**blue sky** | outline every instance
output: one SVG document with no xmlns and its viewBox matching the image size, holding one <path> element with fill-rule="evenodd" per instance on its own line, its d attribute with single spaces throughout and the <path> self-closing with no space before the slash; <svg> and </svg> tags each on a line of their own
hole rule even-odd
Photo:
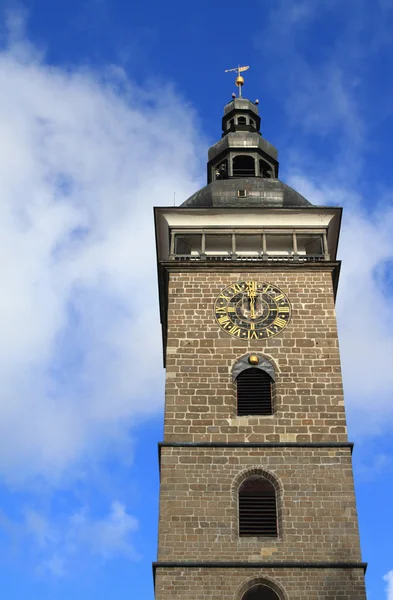
<svg viewBox="0 0 393 600">
<path fill-rule="evenodd" d="M 205 0 L 196 3 L 110 0 L 34 0 L 19 2 L 0 0 L 0 271 L 2 275 L 0 369 L 0 589 L 7 600 L 25 597 L 42 600 L 153 598 L 151 563 L 156 553 L 158 489 L 157 442 L 162 439 L 163 380 L 151 206 L 172 204 L 174 191 L 179 203 L 204 184 L 207 147 L 219 138 L 222 109 L 234 90 L 233 77 L 223 71 L 238 64 L 251 64 L 243 93 L 251 99 L 259 98 L 263 135 L 279 149 L 280 177 L 313 202 L 345 206 L 340 253 L 343 264 L 337 304 L 350 439 L 355 442 L 354 463 L 363 555 L 369 566 L 367 576 L 368 598 L 393 600 L 392 502 L 393 446 L 390 432 L 393 422 L 392 316 L 393 186 L 391 141 L 393 128 L 393 0 L 289 0 L 215 3 Z"/>
</svg>

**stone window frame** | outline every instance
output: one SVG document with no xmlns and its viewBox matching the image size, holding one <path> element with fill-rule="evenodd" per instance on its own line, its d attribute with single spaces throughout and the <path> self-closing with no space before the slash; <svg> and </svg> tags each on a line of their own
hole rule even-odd
<svg viewBox="0 0 393 600">
<path fill-rule="evenodd" d="M 278 596 L 279 600 L 288 600 L 288 596 L 285 590 L 282 586 L 275 578 L 263 576 L 259 577 L 254 576 L 249 579 L 245 581 L 239 586 L 234 595 L 233 600 L 243 600 L 244 595 L 253 587 L 259 584 L 264 585 L 271 588 Z"/>
<path fill-rule="evenodd" d="M 276 378 L 279 370 L 273 359 L 259 352 L 248 352 L 234 362 L 231 369 L 234 413 L 234 418 L 241 419 L 267 419 L 275 416 L 277 408 Z M 237 390 L 236 379 L 241 372 L 249 368 L 255 367 L 267 373 L 272 378 L 271 399 L 272 412 L 268 415 L 259 415 L 239 416 L 237 413 Z M 257 356 L 260 362 L 256 365 L 250 364 L 248 360 L 250 356 Z"/>
<path fill-rule="evenodd" d="M 234 505 L 234 518 L 235 526 L 233 529 L 237 542 L 243 544 L 248 544 L 257 539 L 259 544 L 265 542 L 269 544 L 281 542 L 284 538 L 283 531 L 283 487 L 280 481 L 276 475 L 258 466 L 243 469 L 235 478 L 232 484 L 232 497 Z M 239 534 L 239 490 L 244 481 L 255 475 L 260 476 L 268 480 L 274 486 L 276 497 L 277 534 L 278 535 L 273 537 L 259 536 L 253 536 L 241 537 Z"/>
</svg>

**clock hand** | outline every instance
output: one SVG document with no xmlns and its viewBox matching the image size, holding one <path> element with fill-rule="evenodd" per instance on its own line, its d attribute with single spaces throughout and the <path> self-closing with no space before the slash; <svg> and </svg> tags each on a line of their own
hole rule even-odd
<svg viewBox="0 0 393 600">
<path fill-rule="evenodd" d="M 250 315 L 252 319 L 255 319 L 255 310 L 256 292 L 255 288 L 256 286 L 254 281 L 250 281 L 247 285 L 248 291 L 248 295 L 250 302 Z"/>
</svg>

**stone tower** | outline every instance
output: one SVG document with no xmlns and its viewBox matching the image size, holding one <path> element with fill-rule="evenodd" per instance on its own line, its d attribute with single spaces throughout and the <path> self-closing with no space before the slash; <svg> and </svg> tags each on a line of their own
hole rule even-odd
<svg viewBox="0 0 393 600">
<path fill-rule="evenodd" d="M 166 380 L 164 441 L 159 444 L 161 478 L 158 559 L 154 566 L 155 600 L 365 600 L 364 574 L 366 565 L 361 560 L 351 458 L 353 444 L 348 443 L 335 312 L 335 297 L 341 264 L 336 258 L 342 208 L 315 206 L 278 179 L 277 150 L 261 136 L 258 105 L 239 96 L 224 106 L 223 136 L 208 152 L 208 184 L 178 207 L 155 208 L 159 286 Z"/>
</svg>

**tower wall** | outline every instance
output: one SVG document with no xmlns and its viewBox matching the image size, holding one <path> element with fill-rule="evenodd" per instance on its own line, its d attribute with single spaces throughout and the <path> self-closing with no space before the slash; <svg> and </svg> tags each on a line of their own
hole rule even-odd
<svg viewBox="0 0 393 600">
<path fill-rule="evenodd" d="M 365 600 L 364 575 L 361 560 L 352 470 L 351 447 L 347 438 L 337 331 L 332 284 L 332 262 L 326 264 L 253 268 L 248 271 L 211 265 L 207 268 L 176 266 L 169 267 L 166 401 L 164 442 L 161 446 L 161 475 L 159 547 L 156 575 L 156 600 L 179 598 L 191 600 L 241 599 L 251 581 L 266 581 L 278 593 L 280 600 L 293 600 L 304 597 L 314 600 Z M 272 283 L 287 295 L 292 305 L 292 321 L 279 335 L 263 341 L 236 339 L 220 329 L 214 319 L 214 302 L 219 293 L 231 283 L 250 280 Z M 241 417 L 236 416 L 236 384 L 232 382 L 231 370 L 236 361 L 249 352 L 257 352 L 267 357 L 275 367 L 276 380 L 273 386 L 273 416 Z M 242 480 L 253 473 L 261 473 L 273 482 L 277 492 L 278 536 L 269 538 L 238 536 L 238 489 Z M 209 569 L 200 565 L 207 562 Z"/>
<path fill-rule="evenodd" d="M 166 399 L 165 416 L 165 441 L 278 442 L 347 442 L 347 435 L 337 331 L 332 284 L 331 266 L 305 267 L 282 269 L 259 269 L 248 272 L 215 270 L 213 264 L 207 272 L 188 271 L 172 272 L 169 279 Z M 234 282 L 252 279 L 271 283 L 287 294 L 292 305 L 292 319 L 288 327 L 279 335 L 263 341 L 238 339 L 229 336 L 218 327 L 213 314 L 214 301 L 222 289 Z M 236 417 L 236 385 L 232 382 L 231 371 L 234 364 L 241 356 L 251 351 L 262 353 L 274 363 L 276 372 L 276 380 L 273 391 L 274 415 L 260 417 Z"/>
<path fill-rule="evenodd" d="M 308 570 L 295 568 L 267 568 L 263 569 L 251 568 L 188 568 L 186 574 L 184 568 L 175 568 L 167 569 L 159 568 L 156 573 L 156 598 L 163 600 L 220 600 L 240 600 L 247 588 L 254 582 L 265 582 L 279 593 L 280 600 L 298 600 L 304 598 L 308 600 L 357 600 L 366 598 L 365 593 L 363 570 L 359 568 L 346 570 L 340 569 L 314 568 Z"/>
</svg>

